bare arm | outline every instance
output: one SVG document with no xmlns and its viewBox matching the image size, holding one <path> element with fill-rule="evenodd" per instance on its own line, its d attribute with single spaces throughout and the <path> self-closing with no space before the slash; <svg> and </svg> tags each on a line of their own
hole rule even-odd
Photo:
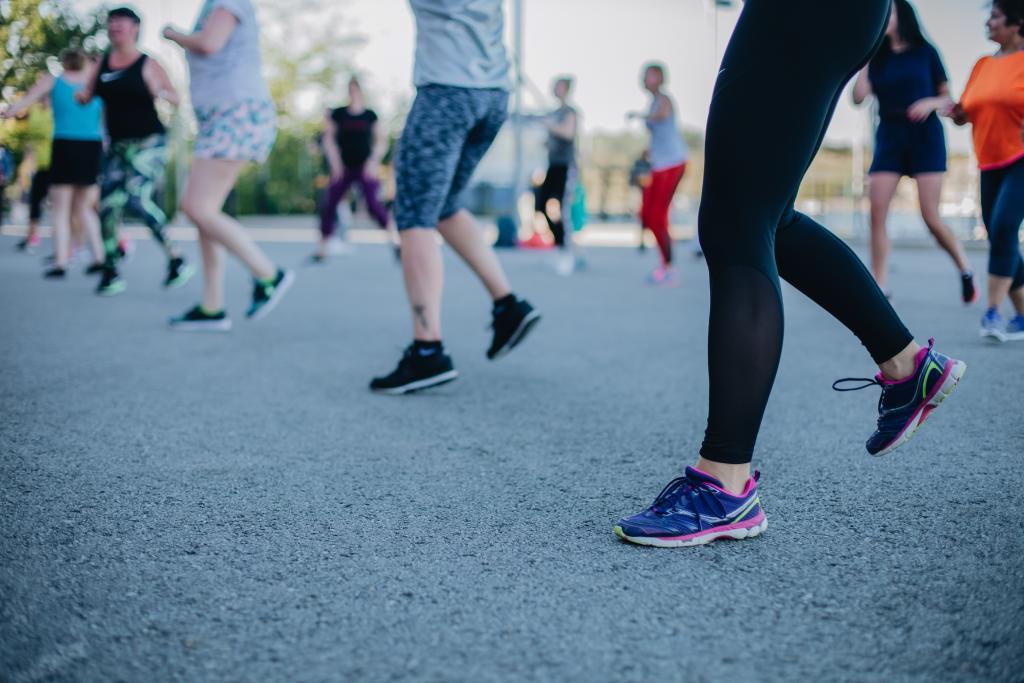
<svg viewBox="0 0 1024 683">
<path fill-rule="evenodd" d="M 343 170 L 343 166 L 338 145 L 336 139 L 337 127 L 331 116 L 329 109 L 325 114 L 324 125 L 324 130 L 321 142 L 330 171 L 331 178 L 336 179 L 341 176 Z"/>
<path fill-rule="evenodd" d="M 187 51 L 206 56 L 219 52 L 226 44 L 239 23 L 238 19 L 234 14 L 223 8 L 215 8 L 203 22 L 201 30 L 188 34 L 180 31 L 169 25 L 165 27 L 162 32 L 164 38 L 176 43 Z"/>
<path fill-rule="evenodd" d="M 49 74 L 45 74 L 29 89 L 27 93 L 2 113 L 2 117 L 6 119 L 17 117 L 31 106 L 47 97 L 52 90 L 55 80 L 53 76 Z"/>
<path fill-rule="evenodd" d="M 143 66 L 143 78 L 150 92 L 153 96 L 164 100 L 173 106 L 177 106 L 180 102 L 180 97 L 165 70 L 155 59 L 149 57 Z"/>
<path fill-rule="evenodd" d="M 84 86 L 74 94 L 75 100 L 81 104 L 85 105 L 92 101 L 95 94 L 95 87 L 100 67 L 100 62 L 90 64 L 87 68 L 88 72 Z"/>
<path fill-rule="evenodd" d="M 549 120 L 547 124 L 548 130 L 557 137 L 567 140 L 573 140 L 576 136 L 576 116 L 575 112 L 568 112 L 563 122 L 559 123 Z"/>
<path fill-rule="evenodd" d="M 859 72 L 855 82 L 852 95 L 854 105 L 861 105 L 869 96 L 873 94 L 871 84 L 868 75 L 868 67 L 866 66 Z"/>
<path fill-rule="evenodd" d="M 644 117 L 647 121 L 651 121 L 655 122 L 667 119 L 672 115 L 672 104 L 670 99 L 664 95 L 658 95 L 658 103 L 654 111 L 650 114 Z"/>
<path fill-rule="evenodd" d="M 944 82 L 937 87 L 937 95 L 929 98 L 923 98 L 912 104 L 908 109 L 907 113 L 910 120 L 916 122 L 924 121 L 933 111 L 942 114 L 949 110 L 954 105 L 949 93 L 948 83 Z"/>
<path fill-rule="evenodd" d="M 387 138 L 381 125 L 379 120 L 374 122 L 372 129 L 373 143 L 372 153 L 368 165 L 375 167 L 379 165 L 387 150 Z"/>
</svg>

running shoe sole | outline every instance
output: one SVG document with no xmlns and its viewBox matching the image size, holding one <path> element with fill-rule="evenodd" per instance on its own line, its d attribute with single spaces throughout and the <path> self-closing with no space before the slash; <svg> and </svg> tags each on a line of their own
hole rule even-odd
<svg viewBox="0 0 1024 683">
<path fill-rule="evenodd" d="M 1024 332 L 1003 332 L 1003 341 L 1024 341 Z"/>
<path fill-rule="evenodd" d="M 291 270 L 286 270 L 281 283 L 276 286 L 274 292 L 265 304 L 251 315 L 246 317 L 252 321 L 258 321 L 273 311 L 283 297 L 291 287 L 295 279 L 295 273 Z"/>
<path fill-rule="evenodd" d="M 979 337 L 990 339 L 996 342 L 1001 343 L 1007 341 L 1006 333 L 997 329 L 993 329 L 979 328 Z"/>
<path fill-rule="evenodd" d="M 542 316 L 538 311 L 534 310 L 527 314 L 505 344 L 492 356 L 488 359 L 495 361 L 506 355 L 513 349 L 521 343 L 533 328 L 540 320 Z"/>
<path fill-rule="evenodd" d="M 202 322 L 195 321 L 169 322 L 169 328 L 174 331 L 191 332 L 226 332 L 232 330 L 232 323 L 230 319 Z"/>
<path fill-rule="evenodd" d="M 196 271 L 195 267 L 191 264 L 185 264 L 179 272 L 179 276 L 174 279 L 165 283 L 165 288 L 178 288 L 184 285 L 192 278 Z"/>
<path fill-rule="evenodd" d="M 370 388 L 375 393 L 390 395 L 402 395 L 419 391 L 449 383 L 458 378 L 458 371 L 454 369 L 428 378 L 408 383 L 402 386 L 387 388 Z"/>
<path fill-rule="evenodd" d="M 614 532 L 620 538 L 634 544 L 658 547 L 687 547 L 703 545 L 722 538 L 736 540 L 748 539 L 756 537 L 763 533 L 768 527 L 767 517 L 762 513 L 752 520 L 677 537 L 633 537 L 626 534 L 621 526 L 615 525 Z"/>
<path fill-rule="evenodd" d="M 97 295 L 105 297 L 112 297 L 122 293 L 127 289 L 126 283 L 122 282 L 117 282 L 110 286 L 102 289 L 97 290 Z"/>
<path fill-rule="evenodd" d="M 966 370 L 966 364 L 961 361 L 951 359 L 940 381 L 924 403 L 917 409 L 901 432 L 888 446 L 873 455 L 879 457 L 888 454 L 911 439 L 933 410 L 952 394 Z"/>
</svg>

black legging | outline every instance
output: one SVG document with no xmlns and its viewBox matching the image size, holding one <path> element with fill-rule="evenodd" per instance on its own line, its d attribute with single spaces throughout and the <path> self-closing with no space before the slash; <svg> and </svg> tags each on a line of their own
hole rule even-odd
<svg viewBox="0 0 1024 683">
<path fill-rule="evenodd" d="M 1024 216 L 1024 158 L 1005 168 L 982 171 L 980 177 L 980 196 L 983 221 L 988 232 L 990 244 L 989 274 L 1002 277 L 1012 277 L 1011 292 L 1024 286 L 1024 266 L 1019 247 L 1019 232 Z"/>
<path fill-rule="evenodd" d="M 887 361 L 907 346 L 913 339 L 858 256 L 828 230 L 793 209 L 800 183 L 818 149 L 845 84 L 874 53 L 884 36 L 891 0 L 747 0 L 722 62 L 712 101 L 706 135 L 705 175 L 699 217 L 699 235 L 710 271 L 711 299 L 709 334 L 710 413 L 701 455 L 712 461 L 740 464 L 749 462 L 780 358 L 783 335 L 783 311 L 779 275 L 816 302 L 857 335 L 876 362 Z"/>
</svg>

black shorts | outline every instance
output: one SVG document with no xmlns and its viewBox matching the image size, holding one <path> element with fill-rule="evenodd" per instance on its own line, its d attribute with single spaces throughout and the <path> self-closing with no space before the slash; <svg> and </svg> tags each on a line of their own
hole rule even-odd
<svg viewBox="0 0 1024 683">
<path fill-rule="evenodd" d="M 55 185 L 87 186 L 96 184 L 98 176 L 103 144 L 99 141 L 83 140 L 53 139 L 50 172 L 50 184 Z"/>
<path fill-rule="evenodd" d="M 42 205 L 48 194 L 50 183 L 50 174 L 48 170 L 38 170 L 32 176 L 29 195 L 29 214 L 30 220 L 39 220 L 42 215 Z"/>
</svg>

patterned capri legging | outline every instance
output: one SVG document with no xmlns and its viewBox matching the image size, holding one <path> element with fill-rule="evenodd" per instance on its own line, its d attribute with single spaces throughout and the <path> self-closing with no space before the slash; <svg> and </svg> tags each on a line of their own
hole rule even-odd
<svg viewBox="0 0 1024 683">
<path fill-rule="evenodd" d="M 163 178 L 166 161 L 166 137 L 159 134 L 140 139 L 122 140 L 112 143 L 104 154 L 100 179 L 101 190 L 100 209 L 101 226 L 107 264 L 114 265 L 119 257 L 118 244 L 118 228 L 126 209 L 137 215 L 151 230 L 155 240 L 161 245 L 169 259 L 174 256 L 174 245 L 165 235 L 164 227 L 168 217 L 154 199 L 154 193 L 157 185 Z"/>
</svg>

